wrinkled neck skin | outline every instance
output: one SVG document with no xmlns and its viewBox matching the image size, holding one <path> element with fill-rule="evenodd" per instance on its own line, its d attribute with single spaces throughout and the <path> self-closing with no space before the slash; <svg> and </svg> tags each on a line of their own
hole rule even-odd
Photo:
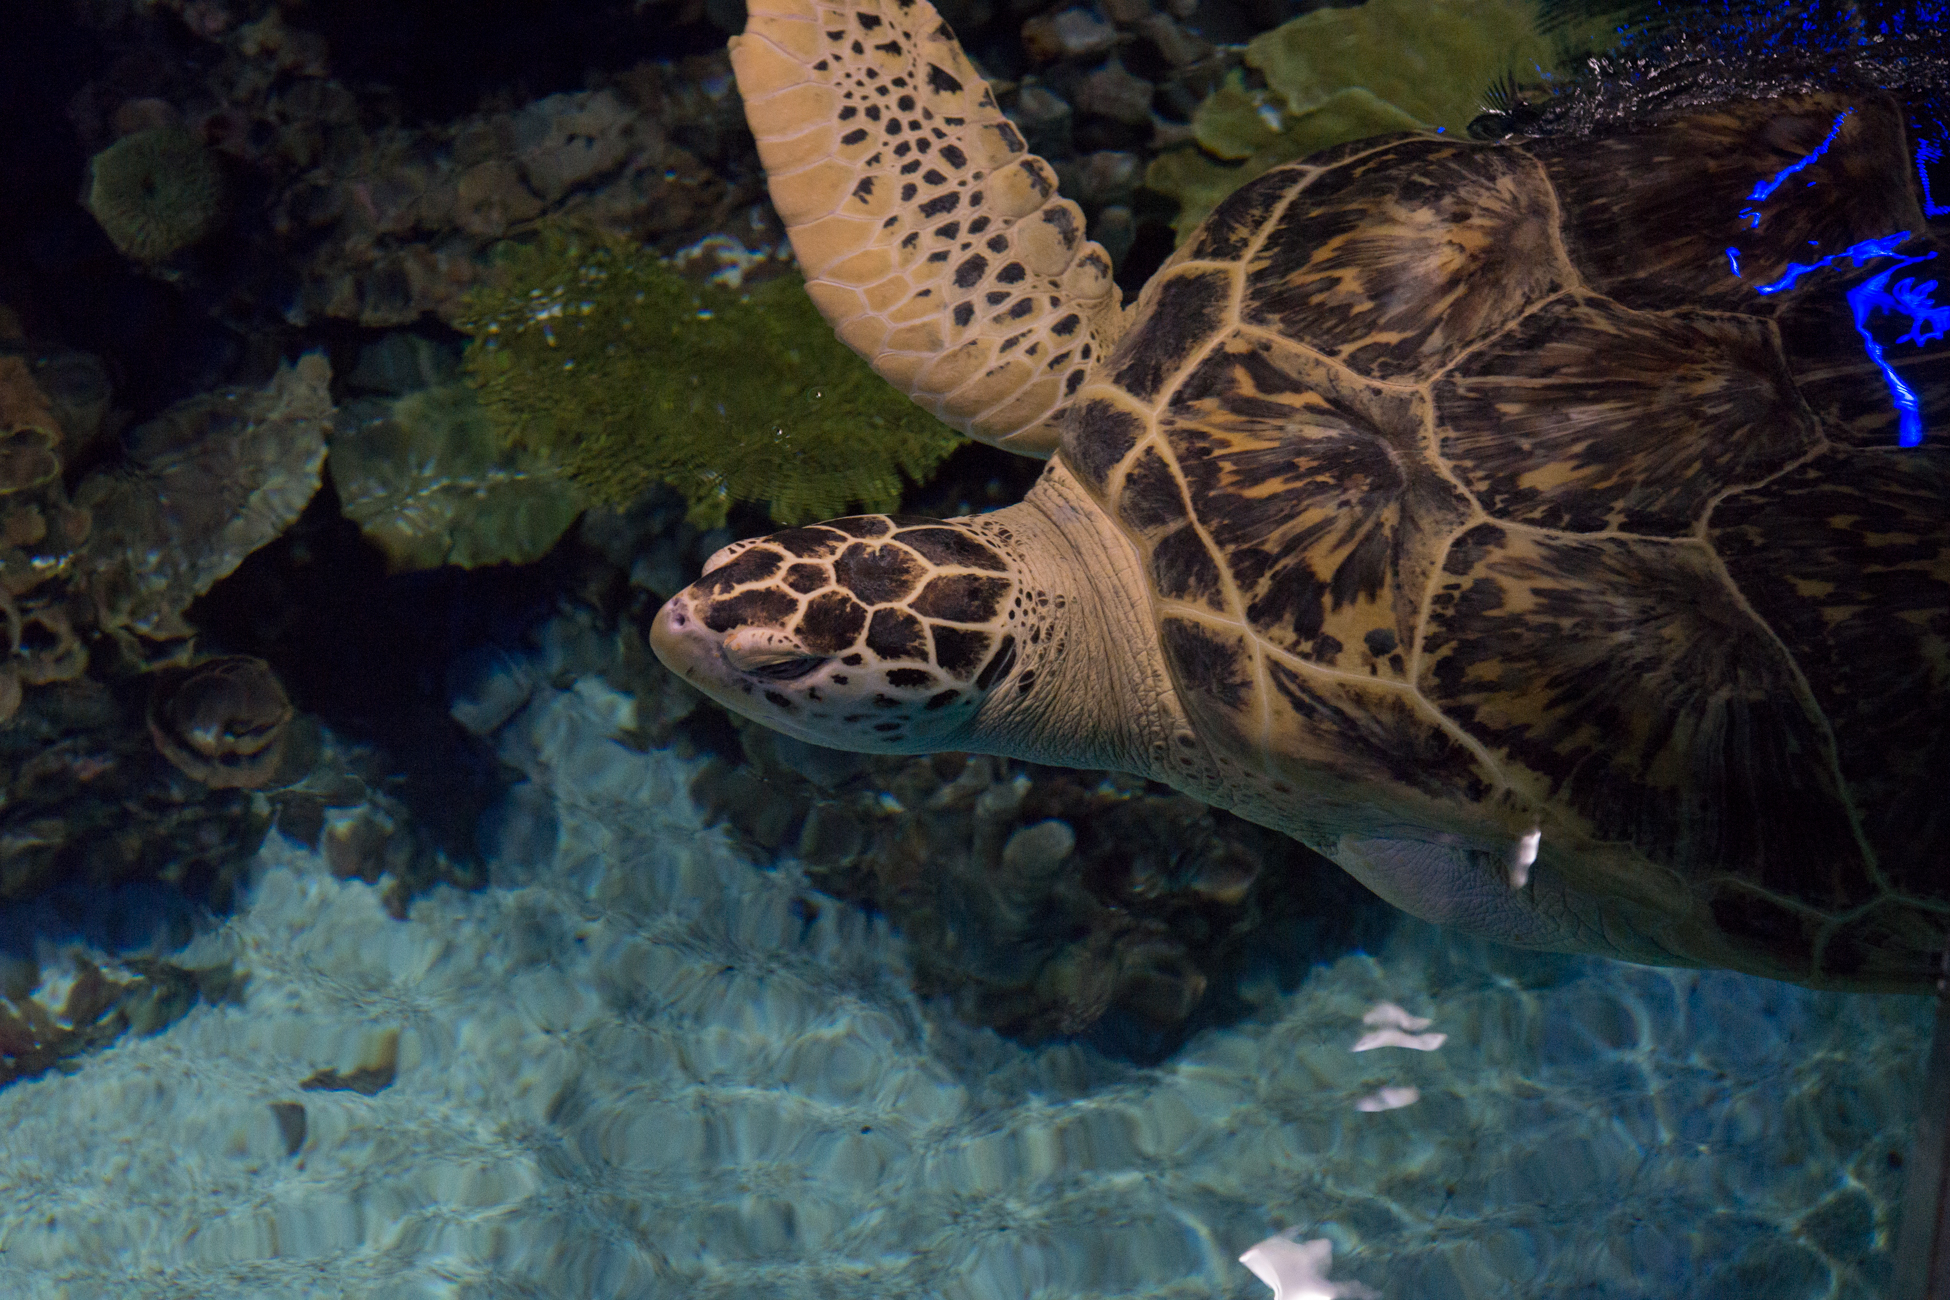
<svg viewBox="0 0 1950 1300">
<path fill-rule="evenodd" d="M 1018 662 L 969 722 L 963 748 L 1051 765 L 1105 769 L 1154 776 L 1168 736 L 1190 729 L 1182 717 L 1160 650 L 1136 550 L 1070 473 L 1057 457 L 1021 504 L 976 518 L 983 531 L 1002 530 L 1025 591 L 1049 597 L 1040 617 L 1032 609 L 1027 627 L 1040 627 L 1040 638 L 1019 637 Z"/>
</svg>

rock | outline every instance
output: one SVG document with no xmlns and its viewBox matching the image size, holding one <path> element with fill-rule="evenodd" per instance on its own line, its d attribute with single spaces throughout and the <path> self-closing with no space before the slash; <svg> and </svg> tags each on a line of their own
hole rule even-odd
<svg viewBox="0 0 1950 1300">
<path fill-rule="evenodd" d="M 1011 875 L 1039 875 L 1053 870 L 1067 858 L 1075 848 L 1076 835 L 1065 821 L 1051 819 L 1020 828 L 1010 835 L 1002 850 L 1002 864 L 1004 871 Z"/>
<path fill-rule="evenodd" d="M 514 115 L 513 131 L 516 156 L 528 183 L 544 204 L 556 204 L 572 189 L 619 167 L 633 152 L 637 125 L 634 115 L 608 90 L 575 94 L 555 94 L 530 104 Z"/>
<path fill-rule="evenodd" d="M 1181 27 L 1171 16 L 1164 14 L 1152 14 L 1135 23 L 1136 31 L 1154 46 L 1169 65 L 1175 68 L 1189 67 L 1210 58 L 1216 51 L 1211 44 Z"/>
<path fill-rule="evenodd" d="M 1083 58 L 1108 51 L 1119 40 L 1117 30 L 1089 8 L 1072 7 L 1053 14 L 1034 17 L 1025 22 L 1022 29 L 1023 43 L 1031 58 L 1040 61 Z"/>
<path fill-rule="evenodd" d="M 805 819 L 797 845 L 797 855 L 813 866 L 829 867 L 845 863 L 862 851 L 866 844 L 866 831 L 857 818 L 838 803 L 822 802 L 814 805 Z"/>
<path fill-rule="evenodd" d="M 1076 177 L 1078 202 L 1087 210 L 1128 202 L 1141 182 L 1144 165 L 1143 159 L 1138 154 L 1122 151 L 1099 150 L 1080 159 Z"/>
<path fill-rule="evenodd" d="M 1072 151 L 1070 136 L 1073 112 L 1069 103 L 1044 86 L 1029 84 L 1020 88 L 1015 97 L 1014 104 L 1007 114 L 1020 130 L 1030 151 L 1048 157 L 1063 158 Z"/>
<path fill-rule="evenodd" d="M 1080 113 L 1102 117 L 1129 125 L 1148 125 L 1154 88 L 1151 82 L 1127 72 L 1115 58 L 1078 80 L 1072 94 L 1075 109 Z"/>
<path fill-rule="evenodd" d="M 1136 222 L 1134 214 L 1128 206 L 1117 204 L 1102 208 L 1090 225 L 1090 236 L 1103 246 L 1115 265 L 1120 265 L 1136 241 Z"/>
</svg>

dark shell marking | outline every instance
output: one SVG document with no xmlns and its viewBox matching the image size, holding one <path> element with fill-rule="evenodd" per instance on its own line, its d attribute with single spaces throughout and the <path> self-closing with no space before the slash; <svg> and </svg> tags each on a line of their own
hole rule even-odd
<svg viewBox="0 0 1950 1300">
<path fill-rule="evenodd" d="M 1325 835 L 1389 822 L 1461 833 L 1541 818 L 1548 866 L 1594 899 L 1652 898 L 1652 912 L 1681 919 L 1656 938 L 1677 958 L 1850 987 L 1910 987 L 1926 977 L 1950 916 L 1950 802 L 1935 789 L 1950 766 L 1950 346 L 1898 310 L 1862 313 L 1848 295 L 1882 272 L 1950 282 L 1950 255 L 1921 215 L 1903 112 L 1886 96 L 1824 94 L 1724 105 L 1591 140 L 1479 144 L 1417 137 L 1362 142 L 1269 173 L 1232 194 L 1145 293 L 1132 331 L 1069 413 L 1061 454 L 1125 527 L 1149 569 L 1164 656 L 1203 741 L 1162 747 L 1167 760 L 1253 817 L 1301 825 L 1288 794 L 1303 788 Z M 1899 449 L 1890 377 L 1863 345 L 1866 331 L 1918 403 L 1926 444 Z M 1898 257 L 1840 257 L 1840 251 L 1906 231 Z M 1555 835 L 1603 852 L 1547 859 Z"/>
</svg>

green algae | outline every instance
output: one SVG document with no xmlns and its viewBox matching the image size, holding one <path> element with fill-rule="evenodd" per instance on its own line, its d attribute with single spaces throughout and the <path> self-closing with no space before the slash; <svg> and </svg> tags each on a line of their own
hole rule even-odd
<svg viewBox="0 0 1950 1300">
<path fill-rule="evenodd" d="M 1358 7 L 1317 9 L 1257 37 L 1246 47 L 1245 64 L 1263 76 L 1264 87 L 1253 85 L 1237 70 L 1195 110 L 1192 121 L 1197 146 L 1165 153 L 1151 163 L 1145 184 L 1180 201 L 1175 227 L 1182 242 L 1233 189 L 1275 167 L 1349 141 L 1401 131 L 1463 132 L 1484 109 L 1491 87 L 1504 77 L 1523 82 L 1548 81 L 1576 53 L 1603 48 L 1614 32 L 1603 14 L 1566 22 L 1549 22 L 1536 0 L 1368 0 Z"/>
<path fill-rule="evenodd" d="M 840 342 L 792 275 L 740 291 L 713 284 L 694 285 L 650 252 L 627 243 L 550 228 L 532 242 L 502 245 L 494 278 L 470 293 L 457 324 L 472 337 L 463 366 L 499 439 L 547 457 L 593 503 L 622 505 L 656 482 L 669 483 L 686 497 L 694 523 L 715 526 L 734 502 L 760 503 L 778 523 L 795 523 L 846 512 L 847 508 L 892 509 L 907 481 L 925 478 L 960 442 L 957 435 L 887 384 Z"/>
</svg>

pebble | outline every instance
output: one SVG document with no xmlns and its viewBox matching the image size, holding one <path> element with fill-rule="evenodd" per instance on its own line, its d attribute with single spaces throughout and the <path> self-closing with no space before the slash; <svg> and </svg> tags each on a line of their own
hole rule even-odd
<svg viewBox="0 0 1950 1300">
<path fill-rule="evenodd" d="M 1076 839 L 1074 832 L 1066 822 L 1052 819 L 1025 826 L 1011 834 L 1003 847 L 1002 862 L 1005 871 L 1012 875 L 1034 875 L 1053 870 L 1074 850 Z"/>
<path fill-rule="evenodd" d="M 1113 59 L 1080 79 L 1076 84 L 1072 97 L 1076 111 L 1131 125 L 1149 124 L 1154 90 L 1152 83 L 1125 70 L 1119 62 Z"/>
<path fill-rule="evenodd" d="M 1042 15 L 1027 20 L 1021 29 L 1024 46 L 1032 58 L 1038 61 L 1081 58 L 1109 51 L 1118 41 L 1117 29 L 1089 9 L 1074 6 L 1051 15 Z"/>
<path fill-rule="evenodd" d="M 1127 203 L 1143 179 L 1144 162 L 1138 154 L 1122 151 L 1101 150 L 1086 155 L 1077 165 L 1077 196 L 1079 203 L 1089 210 L 1111 205 Z"/>
<path fill-rule="evenodd" d="M 1061 157 L 1071 152 L 1070 132 L 1074 115 L 1071 106 L 1057 94 L 1041 85 L 1023 85 L 1016 94 L 1014 104 L 1008 115 L 1021 131 L 1030 150 L 1042 155 Z"/>
</svg>

